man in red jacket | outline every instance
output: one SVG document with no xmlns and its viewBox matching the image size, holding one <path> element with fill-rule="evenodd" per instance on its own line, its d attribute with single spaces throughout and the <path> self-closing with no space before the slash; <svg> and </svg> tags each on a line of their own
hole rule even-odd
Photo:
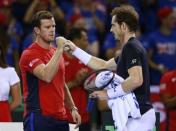
<svg viewBox="0 0 176 131">
<path fill-rule="evenodd" d="M 24 130 L 26 131 L 30 131 L 34 130 L 39 131 L 69 131 L 69 126 L 67 120 L 66 110 L 65 105 L 70 109 L 72 116 L 74 120 L 77 124 L 77 127 L 81 123 L 81 119 L 78 113 L 69 91 L 69 90 L 65 83 L 65 72 L 64 59 L 62 55 L 63 51 L 62 44 L 57 38 L 57 49 L 51 44 L 55 38 L 55 28 L 56 24 L 52 14 L 47 11 L 40 11 L 35 14 L 32 20 L 34 35 L 35 33 L 35 39 L 31 46 L 24 51 L 21 57 L 20 62 L 20 67 L 22 75 L 23 87 L 23 91 L 25 107 Z"/>
<path fill-rule="evenodd" d="M 166 126 L 167 131 L 175 131 L 176 129 L 176 124 L 175 126 L 176 120 L 176 70 L 172 70 L 172 71 L 167 72 L 162 76 L 160 84 L 160 91 L 161 99 L 163 102 L 165 106 L 167 111 L 167 115 Z"/>
<path fill-rule="evenodd" d="M 82 122 L 80 126 L 79 127 L 79 131 L 90 131 L 90 120 L 88 112 L 86 110 L 88 97 L 88 93 L 87 92 L 84 88 L 83 81 L 87 75 L 91 70 L 78 59 L 75 57 L 66 52 L 64 53 L 65 67 L 66 71 L 65 72 L 66 83 L 67 83 L 69 89 L 76 106 L 81 116 Z M 88 45 L 88 41 L 87 34 L 86 30 L 82 28 L 72 28 L 70 31 L 69 36 L 68 36 L 70 40 L 74 41 L 75 44 L 82 49 L 86 51 Z M 70 112 L 67 108 L 67 112 L 68 120 L 70 123 L 74 123 Z"/>
</svg>

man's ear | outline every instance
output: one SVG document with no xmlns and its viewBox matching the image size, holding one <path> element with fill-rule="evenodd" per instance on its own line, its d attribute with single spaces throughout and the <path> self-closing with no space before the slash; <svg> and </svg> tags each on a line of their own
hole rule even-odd
<svg viewBox="0 0 176 131">
<path fill-rule="evenodd" d="M 38 27 L 34 27 L 34 32 L 38 35 L 40 33 L 40 29 Z"/>
<path fill-rule="evenodd" d="M 121 27 L 123 30 L 127 30 L 128 28 L 127 24 L 123 22 L 122 21 Z"/>
</svg>

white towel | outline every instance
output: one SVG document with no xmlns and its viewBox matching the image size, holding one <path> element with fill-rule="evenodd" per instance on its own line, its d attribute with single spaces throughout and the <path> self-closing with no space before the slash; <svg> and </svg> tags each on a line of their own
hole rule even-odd
<svg viewBox="0 0 176 131">
<path fill-rule="evenodd" d="M 135 95 L 132 93 L 128 93 L 130 94 L 113 99 L 108 100 L 108 105 L 109 107 L 112 111 L 112 115 L 114 122 L 115 129 L 119 131 L 123 131 L 125 128 L 127 123 L 128 117 L 136 118 L 140 118 L 141 116 L 137 101 L 133 99 L 136 99 Z"/>
<path fill-rule="evenodd" d="M 114 125 L 117 131 L 123 131 L 126 126 L 128 119 L 128 117 L 136 118 L 140 118 L 141 116 L 138 103 L 137 101 L 134 93 L 129 93 L 122 96 L 117 97 L 108 100 L 108 105 L 111 110 L 112 110 L 112 116 L 114 121 Z M 95 80 L 95 84 L 97 88 L 107 84 L 107 80 L 108 81 L 112 78 L 113 74 L 113 72 L 109 71 L 105 71 L 98 74 Z M 115 76 L 110 84 L 105 88 L 106 90 L 111 89 L 111 90 L 117 88 L 124 80 L 123 78 L 116 74 L 115 75 Z"/>
</svg>

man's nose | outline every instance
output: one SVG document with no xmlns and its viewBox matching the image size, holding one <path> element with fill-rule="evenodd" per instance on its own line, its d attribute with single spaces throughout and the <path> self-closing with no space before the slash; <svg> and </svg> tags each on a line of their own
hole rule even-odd
<svg viewBox="0 0 176 131">
<path fill-rule="evenodd" d="M 110 32 L 112 32 L 112 28 L 111 27 Z"/>
</svg>

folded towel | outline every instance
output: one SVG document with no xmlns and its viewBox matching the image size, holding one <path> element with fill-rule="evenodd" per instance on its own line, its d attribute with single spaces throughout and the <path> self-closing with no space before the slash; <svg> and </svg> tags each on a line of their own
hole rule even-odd
<svg viewBox="0 0 176 131">
<path fill-rule="evenodd" d="M 111 78 L 112 80 L 107 87 L 105 88 L 111 97 L 108 100 L 108 105 L 109 107 L 112 111 L 112 117 L 114 121 L 114 125 L 116 130 L 119 131 L 123 131 L 125 128 L 129 117 L 136 119 L 141 117 L 139 106 L 135 94 L 131 92 L 132 93 L 126 93 L 123 91 L 121 91 L 122 93 L 117 92 L 120 91 L 119 88 L 122 88 L 121 85 L 124 80 L 121 76 L 117 75 L 118 74 L 113 75 L 114 73 L 110 71 L 105 71 L 98 74 L 95 80 L 95 84 L 97 88 L 106 85 Z M 114 76 L 113 79 L 112 78 L 112 76 Z"/>
<path fill-rule="evenodd" d="M 105 89 L 106 89 L 108 93 L 108 89 L 109 90 L 113 97 L 110 97 L 109 101 L 108 99 L 108 105 L 109 107 L 112 111 L 112 115 L 114 122 L 115 129 L 118 131 L 123 131 L 125 128 L 129 117 L 136 119 L 141 117 L 139 106 L 139 105 L 136 98 L 135 94 L 131 92 L 129 93 L 121 93 L 124 95 L 117 95 L 116 92 L 120 90 L 117 90 L 121 85 L 124 80 L 123 78 L 116 74 L 115 74 L 113 79 Z M 106 85 L 108 81 L 112 78 L 113 74 L 113 72 L 109 71 L 105 71 L 98 74 L 95 80 L 95 84 L 97 88 L 102 86 Z"/>
<path fill-rule="evenodd" d="M 140 118 L 141 116 L 138 102 L 137 101 L 135 94 L 131 92 L 132 93 L 130 93 L 117 97 L 108 100 L 108 105 L 109 107 L 112 111 L 112 116 L 114 121 L 114 125 L 117 131 L 123 131 L 126 126 L 127 122 L 129 117 L 134 118 Z M 112 82 L 108 86 L 106 89 L 111 89 L 119 86 L 124 80 L 124 79 L 116 74 Z"/>
<path fill-rule="evenodd" d="M 108 105 L 109 107 L 112 111 L 112 115 L 114 122 L 115 129 L 119 131 L 123 131 L 126 126 L 127 122 L 129 117 L 136 118 L 140 118 L 141 116 L 138 103 L 137 104 L 136 98 L 134 94 L 135 93 L 129 93 L 129 94 L 119 97 L 118 97 L 114 99 L 109 99 L 108 101 Z"/>
</svg>

